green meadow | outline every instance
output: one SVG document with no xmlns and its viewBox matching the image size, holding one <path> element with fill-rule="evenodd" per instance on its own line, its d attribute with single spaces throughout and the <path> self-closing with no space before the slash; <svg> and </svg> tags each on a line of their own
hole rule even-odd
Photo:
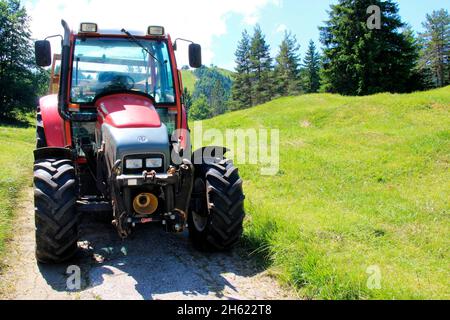
<svg viewBox="0 0 450 320">
<path fill-rule="evenodd" d="M 345 97 L 328 94 L 319 94 L 282 98 L 251 109 L 230 113 L 203 122 L 204 129 L 239 129 L 264 128 L 280 130 L 280 168 L 275 176 L 261 176 L 261 165 L 238 165 L 245 185 L 247 215 L 243 243 L 250 253 L 268 268 L 269 272 L 282 282 L 295 287 L 300 297 L 308 299 L 450 299 L 450 216 L 450 87 L 441 89 L 405 95 L 381 94 L 365 97 Z M 22 189 L 31 185 L 32 165 L 35 129 L 0 125 L 0 254 L 4 252 L 5 241 L 10 236 L 18 194 Z M 373 278 L 377 288 L 371 286 Z"/>
<path fill-rule="evenodd" d="M 405 95 L 385 94 L 363 97 L 346 97 L 328 94 L 319 94 L 282 98 L 254 108 L 228 114 L 203 122 L 203 128 L 231 129 L 268 128 L 280 130 L 280 168 L 276 176 L 261 176 L 261 165 L 238 165 L 245 185 L 247 216 L 244 241 L 254 255 L 258 256 L 280 280 L 295 287 L 302 298 L 315 299 L 450 299 L 450 170 L 450 86 L 442 89 Z"/>
</svg>

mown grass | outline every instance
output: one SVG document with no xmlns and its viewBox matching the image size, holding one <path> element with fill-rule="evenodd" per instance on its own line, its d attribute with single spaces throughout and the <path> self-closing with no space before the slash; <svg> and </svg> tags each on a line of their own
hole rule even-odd
<svg viewBox="0 0 450 320">
<path fill-rule="evenodd" d="M 21 121 L 19 127 L 15 124 L 6 124 L 0 121 L 0 268 L 3 256 L 5 252 L 5 245 L 6 241 L 10 236 L 11 228 L 14 218 L 14 210 L 17 205 L 18 194 L 23 188 L 31 185 L 32 181 L 32 168 L 33 156 L 32 152 L 35 144 L 35 130 L 32 126 L 28 126 L 27 120 Z"/>
<path fill-rule="evenodd" d="M 449 221 L 450 177 L 450 86 L 443 89 L 406 95 L 380 94 L 367 97 L 344 97 L 336 95 L 321 94 L 284 98 L 247 110 L 231 113 L 203 122 L 204 129 L 272 128 L 280 129 L 280 170 L 276 176 L 262 176 L 258 165 L 240 165 L 240 172 L 245 184 L 247 218 L 245 232 L 245 242 L 253 250 L 263 255 L 274 273 L 284 282 L 294 285 L 302 297 L 319 299 L 450 299 L 450 225 Z M 376 266 L 381 272 L 381 289 L 368 289 L 370 266 Z"/>
</svg>

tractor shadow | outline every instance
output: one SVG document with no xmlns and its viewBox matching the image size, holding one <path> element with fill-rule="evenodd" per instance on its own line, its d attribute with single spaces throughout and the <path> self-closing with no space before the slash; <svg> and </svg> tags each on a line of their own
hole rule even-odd
<svg viewBox="0 0 450 320">
<path fill-rule="evenodd" d="M 52 289 L 61 292 L 67 292 L 67 277 L 65 273 L 68 266 L 73 265 L 79 266 L 81 270 L 81 290 L 76 293 L 82 299 L 126 300 L 195 299 L 239 299 L 242 279 L 252 277 L 263 271 L 243 249 L 237 248 L 230 252 L 213 254 L 198 252 L 192 245 L 186 232 L 182 234 L 171 234 L 164 232 L 161 226 L 155 225 L 138 226 L 130 239 L 121 240 L 113 227 L 90 216 L 84 216 L 81 228 L 81 237 L 79 254 L 72 261 L 60 266 L 39 265 L 40 272 Z M 243 281 L 251 284 L 251 280 Z"/>
</svg>

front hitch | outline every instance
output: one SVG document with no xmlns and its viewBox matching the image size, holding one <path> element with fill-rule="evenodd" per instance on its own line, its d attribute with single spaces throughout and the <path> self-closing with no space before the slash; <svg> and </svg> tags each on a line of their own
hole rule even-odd
<svg viewBox="0 0 450 320">
<path fill-rule="evenodd" d="M 194 177 L 194 167 L 192 163 L 188 160 L 184 159 L 179 171 L 179 178 L 178 191 L 175 196 L 175 206 L 171 213 L 170 211 L 166 216 L 165 224 L 168 232 L 183 232 L 187 223 L 189 206 L 193 189 Z"/>
<path fill-rule="evenodd" d="M 188 212 L 193 189 L 194 177 L 194 165 L 186 158 L 177 170 L 172 167 L 167 174 L 157 174 L 154 172 L 145 172 L 141 175 L 121 175 L 120 170 L 120 161 L 116 162 L 112 169 L 110 181 L 110 188 L 115 220 L 114 219 L 113 223 L 122 239 L 129 236 L 133 227 L 137 224 L 142 224 L 161 221 L 167 232 L 183 232 L 186 226 L 188 218 Z M 166 213 L 162 214 L 160 219 L 153 217 L 135 217 L 131 211 L 127 208 L 121 190 L 131 186 L 139 188 L 149 185 L 158 186 L 164 190 L 166 206 Z"/>
</svg>

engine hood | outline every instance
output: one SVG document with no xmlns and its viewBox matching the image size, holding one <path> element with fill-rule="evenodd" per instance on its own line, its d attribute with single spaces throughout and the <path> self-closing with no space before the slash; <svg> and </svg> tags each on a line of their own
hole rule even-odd
<svg viewBox="0 0 450 320">
<path fill-rule="evenodd" d="M 143 96 L 131 94 L 113 94 L 101 98 L 97 100 L 96 105 L 99 117 L 98 121 L 102 124 L 103 123 L 116 128 L 157 128 L 161 127 L 161 120 L 155 108 L 152 100 Z"/>
</svg>

